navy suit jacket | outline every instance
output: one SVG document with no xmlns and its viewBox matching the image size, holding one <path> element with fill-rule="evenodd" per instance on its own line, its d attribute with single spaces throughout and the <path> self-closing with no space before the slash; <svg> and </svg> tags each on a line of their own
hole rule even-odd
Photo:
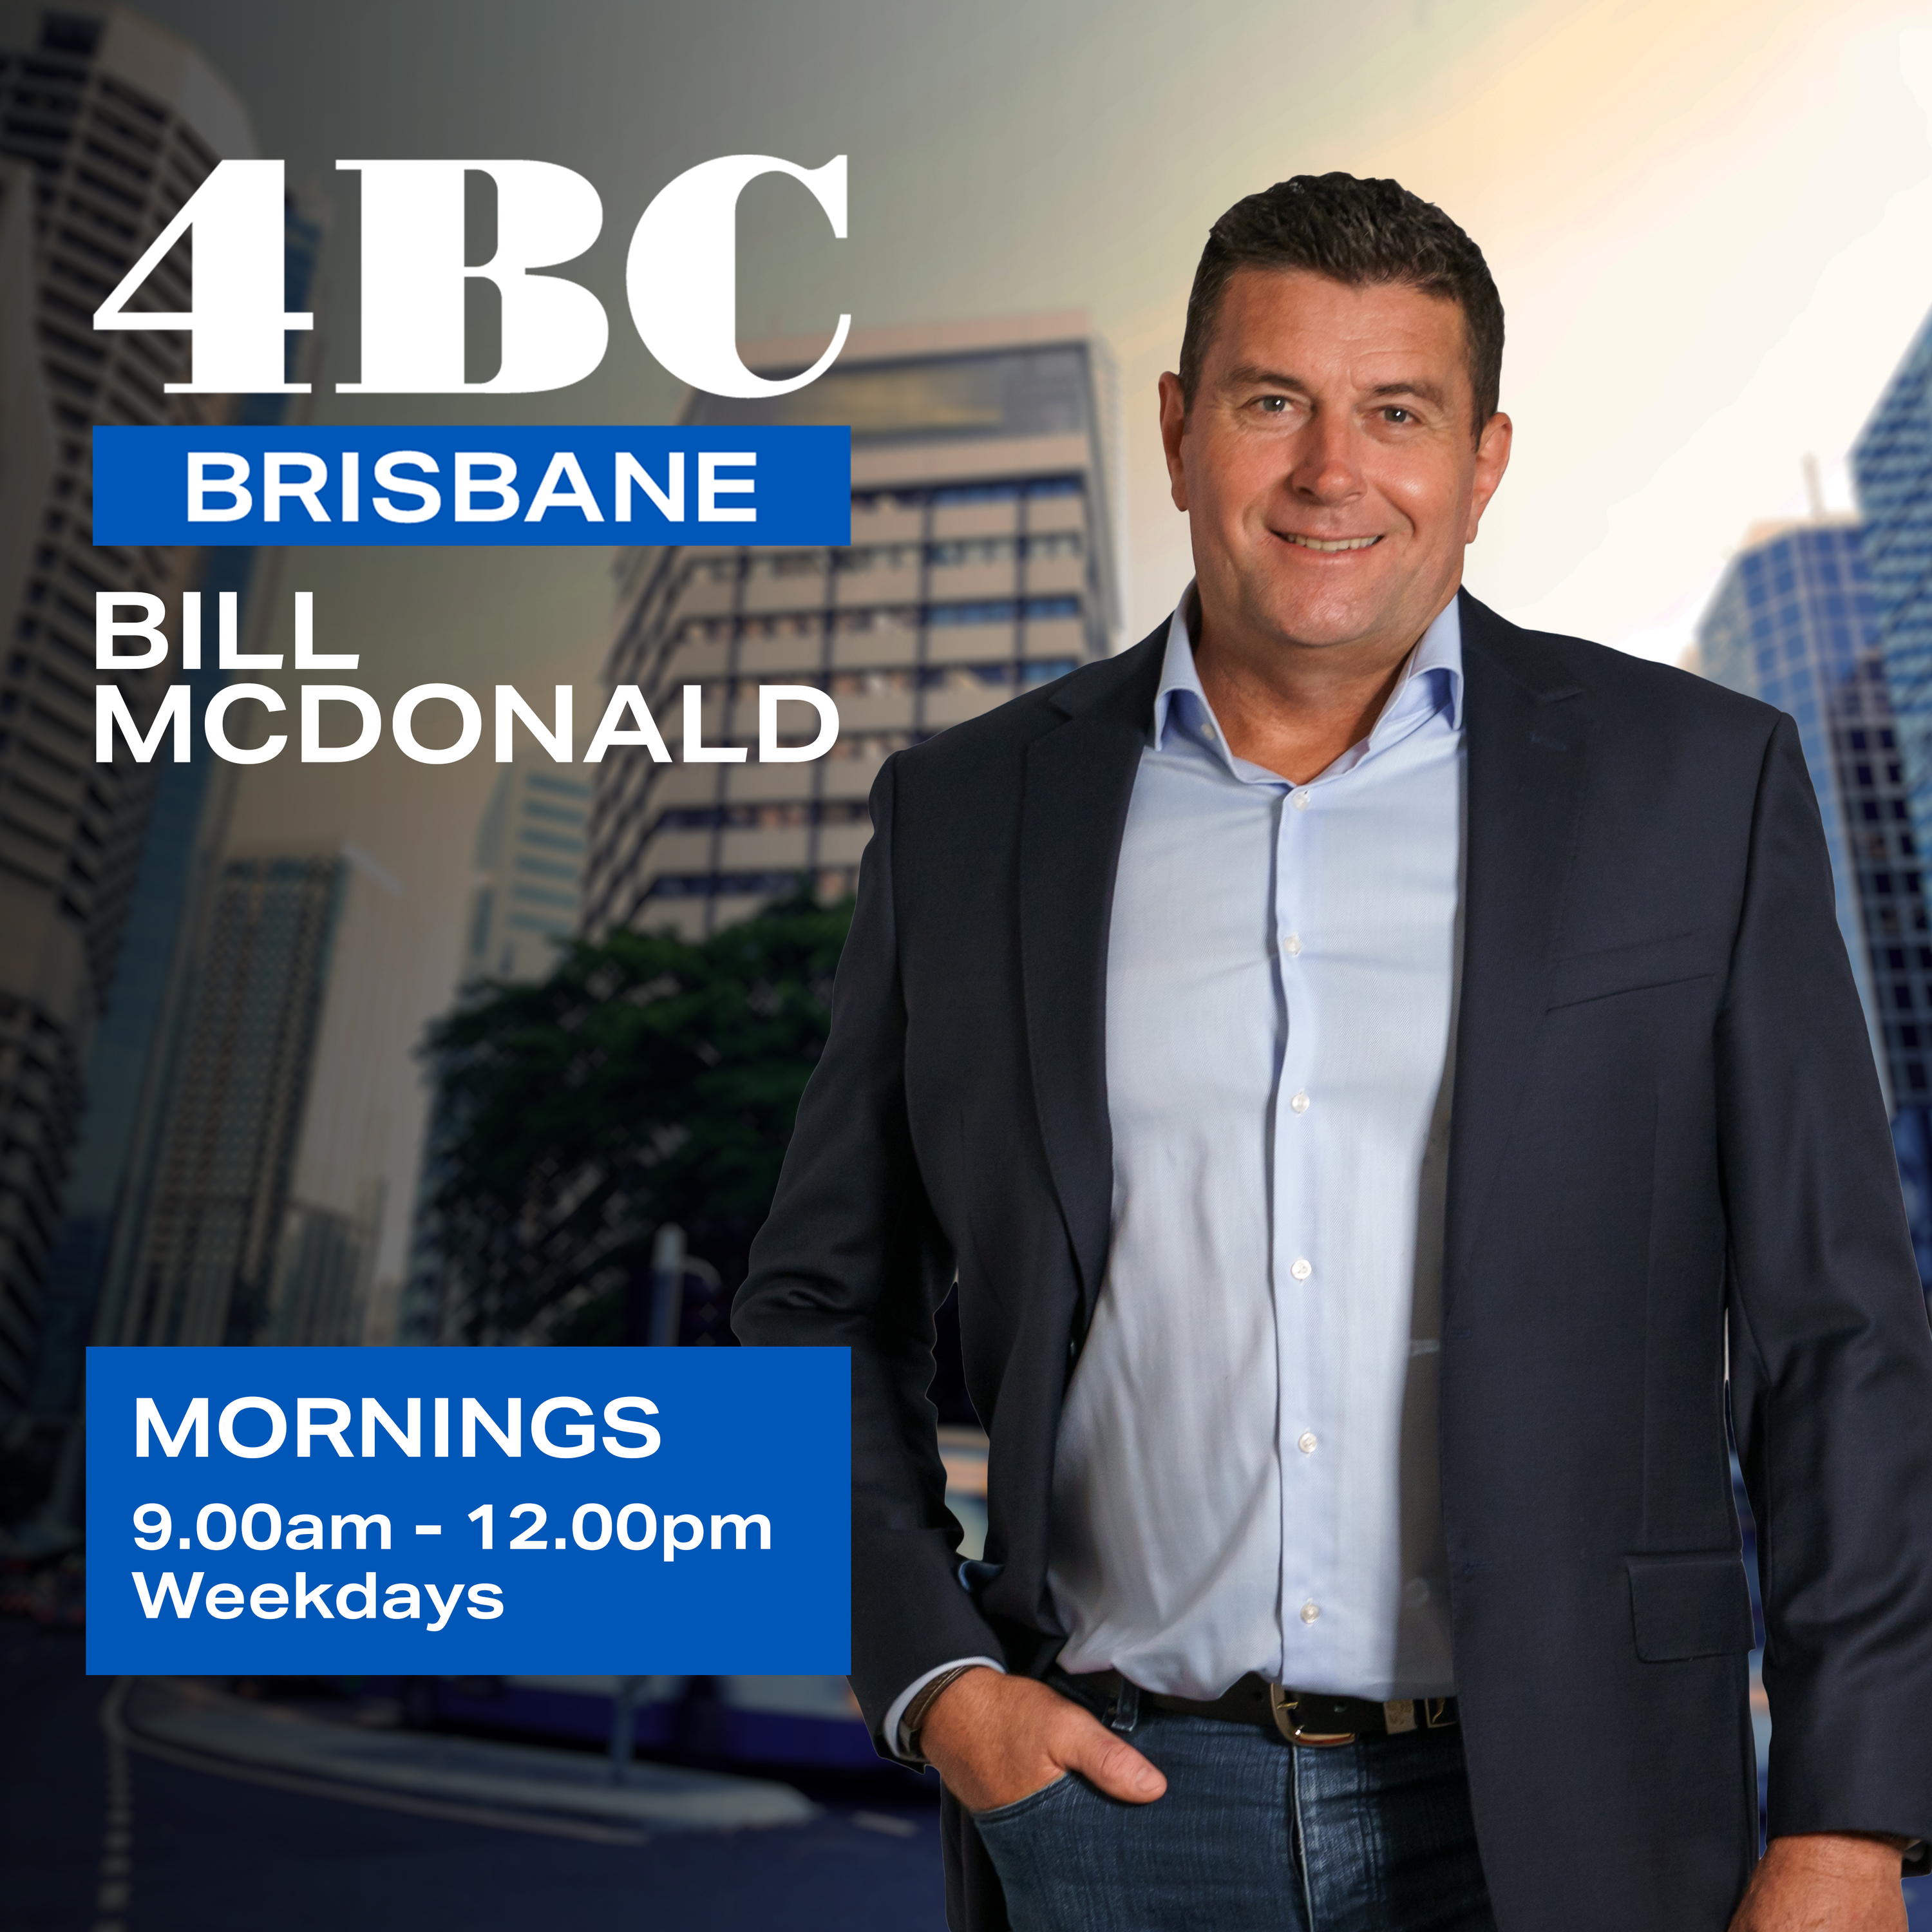
<svg viewBox="0 0 1932 1932">
<path fill-rule="evenodd" d="M 1480 1850 L 1502 1932 L 1721 1932 L 1756 1856 L 1759 1813 L 1747 1688 L 1752 1626 L 1728 1468 L 1726 1389 L 1760 1532 L 1773 1734 L 1770 1832 L 1873 1830 L 1932 1838 L 1932 1348 L 1870 1046 L 1838 924 L 1821 820 L 1791 719 L 1703 680 L 1574 639 L 1521 631 L 1462 593 L 1468 789 L 1464 958 L 1451 1132 L 1441 1376 L 1441 1473 L 1464 1741 Z M 1166 626 L 1135 648 L 894 757 L 884 767 L 832 1023 L 734 1319 L 746 1342 L 849 1345 L 853 1370 L 854 1690 L 874 1730 L 901 1690 L 940 1662 L 981 1653 L 1040 1673 L 1064 1640 L 1045 1582 L 1055 1429 L 1108 1263 L 1112 1180 L 1103 1036 L 1108 913 L 1124 819 L 1156 691 Z M 962 1574 L 929 1402 L 934 1311 L 956 1278 L 968 1388 L 990 1434 L 986 1556 Z M 1005 1924 L 997 1879 L 964 1810 L 944 1808 L 950 1923 L 985 1932 Z"/>
</svg>

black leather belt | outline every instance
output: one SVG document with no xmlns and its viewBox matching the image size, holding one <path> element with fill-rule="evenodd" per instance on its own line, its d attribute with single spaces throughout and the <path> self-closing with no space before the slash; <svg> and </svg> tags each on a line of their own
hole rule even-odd
<svg viewBox="0 0 1932 1932">
<path fill-rule="evenodd" d="M 1362 1736 L 1395 1736 L 1455 1727 L 1460 1721 L 1456 1697 L 1378 1701 L 1297 1690 L 1273 1683 L 1250 1672 L 1217 1699 L 1199 1701 L 1135 1688 L 1138 1703 L 1160 1711 L 1273 1728 L 1293 1744 L 1320 1747 L 1350 1744 Z M 1108 1701 L 1117 1704 L 1127 1682 L 1118 1672 L 1082 1673 L 1076 1682 L 1093 1687 Z"/>
</svg>

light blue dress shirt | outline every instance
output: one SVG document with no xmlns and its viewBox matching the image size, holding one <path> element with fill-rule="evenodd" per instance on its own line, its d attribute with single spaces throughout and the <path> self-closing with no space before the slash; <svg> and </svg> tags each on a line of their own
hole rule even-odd
<svg viewBox="0 0 1932 1932">
<path fill-rule="evenodd" d="M 1150 735 L 1136 776 L 1120 856 L 1107 966 L 1106 1067 L 1114 1152 L 1112 1235 L 1108 1270 L 1058 1435 L 1049 1588 L 1070 1638 L 1060 1660 L 1071 1672 L 1113 1667 L 1147 1689 L 1208 1699 L 1250 1670 L 1299 1688 L 1388 1700 L 1447 1694 L 1453 1688 L 1436 1438 L 1440 1285 L 1462 842 L 1462 659 L 1455 602 L 1429 627 L 1369 736 L 1304 787 L 1230 754 L 1196 673 L 1189 629 L 1192 586 L 1172 622 Z"/>
<path fill-rule="evenodd" d="M 1462 640 L 1454 599 L 1422 637 L 1370 736 L 1303 788 L 1228 753 L 1193 664 L 1191 584 L 1172 620 L 1152 728 L 1138 772 L 1120 855 L 1108 956 L 1106 1073 L 1114 1162 L 1109 1270 L 1064 1408 L 1057 1444 L 1048 1583 L 1069 1640 L 1059 1660 L 1070 1671 L 1116 1668 L 1145 1689 L 1208 1699 L 1250 1670 L 1297 1688 L 1384 1700 L 1445 1695 L 1454 1690 L 1437 1440 L 1439 1306 L 1464 820 Z M 909 1762 L 921 1761 L 900 1723 L 914 1695 L 941 1672 L 986 1656 L 936 1666 L 901 1692 L 883 1728 Z"/>
</svg>

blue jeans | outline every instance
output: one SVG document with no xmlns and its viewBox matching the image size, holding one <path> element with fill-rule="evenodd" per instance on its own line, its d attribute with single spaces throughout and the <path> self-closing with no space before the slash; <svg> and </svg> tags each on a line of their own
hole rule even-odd
<svg viewBox="0 0 1932 1932">
<path fill-rule="evenodd" d="M 1459 1730 L 1364 1738 L 1346 1747 L 1296 1747 L 1259 1726 L 1141 1709 L 1130 1741 L 1167 1775 L 1167 1793 L 1148 1805 L 1110 1799 L 1079 1776 L 1066 1775 L 1014 1803 L 976 1814 L 975 1824 L 1004 1886 L 1012 1932 L 1496 1932 L 1472 1822 Z M 1075 1695 L 1067 1679 L 1055 1678 L 1055 1688 Z"/>
</svg>

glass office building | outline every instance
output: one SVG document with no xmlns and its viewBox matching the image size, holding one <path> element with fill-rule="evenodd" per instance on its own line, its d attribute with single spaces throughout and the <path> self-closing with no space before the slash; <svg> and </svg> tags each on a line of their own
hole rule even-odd
<svg viewBox="0 0 1932 1932">
<path fill-rule="evenodd" d="M 164 1116 L 158 1173 L 142 1227 L 130 1292 L 100 1338 L 124 1345 L 247 1343 L 336 1346 L 361 1341 L 383 1214 L 384 1175 L 407 1071 L 400 888 L 380 868 L 353 850 L 289 850 L 236 855 L 225 862 L 186 1030 L 186 1047 Z"/>
<path fill-rule="evenodd" d="M 1932 1100 L 1932 948 L 1907 782 L 1876 625 L 1877 602 L 1868 575 L 1864 534 L 1856 518 L 1839 518 L 1755 527 L 1730 566 L 1698 629 L 1699 652 L 1706 675 L 1788 712 L 1796 721 L 1823 818 L 1839 916 L 1894 1111 Z"/>
<path fill-rule="evenodd" d="M 479 824 L 469 922 L 458 982 L 468 996 L 489 982 L 526 982 L 544 979 L 558 964 L 562 944 L 574 937 L 578 922 L 592 789 L 590 777 L 574 767 L 524 764 L 501 772 Z M 436 1196 L 448 1174 L 457 1119 L 439 1086 L 426 1126 L 412 1213 L 410 1244 L 397 1314 L 396 1340 L 406 1343 L 461 1342 L 472 1308 L 465 1279 L 445 1250 Z"/>
<path fill-rule="evenodd" d="M 1915 836 L 1922 848 L 1932 836 L 1932 319 L 1928 320 L 1881 398 L 1853 448 L 1852 464 L 1864 524 L 1864 553 L 1874 603 L 1874 632 L 1890 682 Z"/>
<path fill-rule="evenodd" d="M 870 828 L 865 800 L 884 758 L 1108 652 L 1120 622 L 1114 526 L 1120 500 L 1111 363 L 1082 316 L 855 334 L 832 372 L 794 394 L 756 403 L 696 394 L 680 418 L 687 424 L 841 423 L 853 428 L 852 542 L 841 549 L 676 548 L 630 553 L 620 565 L 620 614 L 607 681 L 638 686 L 674 746 L 684 685 L 701 686 L 706 743 L 753 743 L 759 683 L 813 684 L 835 698 L 842 729 L 830 753 L 808 764 L 655 765 L 642 751 L 614 752 L 598 769 L 583 912 L 586 930 L 666 926 L 700 937 L 807 882 L 821 898 L 849 892 Z M 747 350 L 751 366 L 778 375 L 808 366 L 819 345 L 777 343 Z"/>
<path fill-rule="evenodd" d="M 485 980 L 524 981 L 544 979 L 557 963 L 560 943 L 573 937 L 578 925 L 592 790 L 590 778 L 572 767 L 520 764 L 501 773 L 479 824 L 468 928 L 459 980 L 466 985 Z"/>
</svg>

